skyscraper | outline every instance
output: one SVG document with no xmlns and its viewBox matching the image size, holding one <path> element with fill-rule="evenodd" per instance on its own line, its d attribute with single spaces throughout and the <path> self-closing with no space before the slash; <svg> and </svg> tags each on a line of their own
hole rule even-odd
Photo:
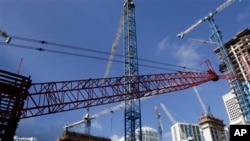
<svg viewBox="0 0 250 141">
<path fill-rule="evenodd" d="M 142 140 L 145 141 L 158 141 L 159 139 L 158 135 L 157 130 L 150 127 L 144 126 L 142 128 Z M 139 140 L 138 136 L 139 132 L 139 129 L 136 129 L 135 133 L 136 131 L 136 140 L 140 141 Z"/>
<path fill-rule="evenodd" d="M 235 95 L 239 105 L 239 109 L 244 116 L 244 119 L 243 124 L 247 123 L 245 122 L 250 122 L 250 87 L 249 83 L 250 79 L 250 54 L 249 56 L 250 50 L 250 29 L 246 29 L 242 31 L 236 34 L 237 35 L 225 43 L 226 52 L 228 53 L 228 56 L 232 64 L 232 67 L 236 74 L 237 74 L 237 78 L 242 86 L 243 86 L 243 90 L 244 94 L 240 95 L 237 95 L 233 89 L 231 85 L 230 84 L 231 92 L 234 96 Z M 224 58 L 222 57 L 221 52 L 219 48 L 216 48 L 214 51 L 218 56 L 221 62 L 221 63 L 219 67 L 221 73 L 222 72 L 226 74 L 228 73 L 226 66 L 224 62 Z M 230 80 L 233 81 L 235 80 Z"/>
<path fill-rule="evenodd" d="M 225 129 L 225 125 L 221 119 L 216 118 L 209 114 L 205 114 L 200 118 L 200 122 L 199 124 L 202 131 L 203 136 L 205 141 L 229 141 L 229 139 L 226 133 Z"/>
<path fill-rule="evenodd" d="M 236 96 L 231 90 L 230 92 L 224 95 L 223 96 L 224 105 L 225 105 L 228 116 L 229 117 L 230 125 L 240 124 L 244 124 L 244 117 L 240 108 L 240 106 Z"/>
</svg>

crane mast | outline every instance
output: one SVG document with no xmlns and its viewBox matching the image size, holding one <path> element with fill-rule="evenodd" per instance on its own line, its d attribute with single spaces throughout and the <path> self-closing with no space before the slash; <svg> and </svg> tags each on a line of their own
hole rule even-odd
<svg viewBox="0 0 250 141">
<path fill-rule="evenodd" d="M 137 99 L 136 95 L 129 95 L 129 93 L 135 93 L 139 91 L 139 86 L 136 82 L 136 80 L 131 76 L 135 76 L 139 75 L 138 65 L 137 46 L 136 32 L 135 11 L 135 4 L 133 0 L 126 0 L 124 6 L 124 58 L 125 56 L 124 65 L 124 76 L 128 76 L 125 81 L 125 93 L 127 93 L 124 98 L 125 102 L 125 111 L 124 116 L 125 122 L 125 141 L 134 141 L 136 140 L 142 141 L 141 124 L 141 113 L 140 100 L 135 100 Z M 139 128 L 139 133 L 137 136 L 137 140 L 136 138 L 135 130 Z"/>
<path fill-rule="evenodd" d="M 162 137 L 163 127 L 161 119 L 161 114 L 160 114 L 157 106 L 155 106 L 155 111 L 157 118 L 158 125 L 158 129 L 159 141 L 162 141 Z"/>
<path fill-rule="evenodd" d="M 249 123 L 250 121 L 250 103 L 246 97 L 244 96 L 249 94 L 248 90 L 245 89 L 245 88 L 240 82 L 238 78 L 236 78 L 234 79 L 229 81 L 230 85 L 231 85 L 231 89 L 233 89 L 238 99 L 241 109 L 243 115 L 245 119 L 244 124 Z M 212 32 L 212 37 L 217 43 L 218 41 L 220 51 L 227 69 L 227 72 L 224 72 L 235 76 L 238 74 L 234 70 L 232 62 L 229 57 L 229 55 L 224 44 L 222 40 L 222 36 L 220 31 L 215 23 L 213 18 L 209 18 L 208 21 L 210 25 Z"/>
<path fill-rule="evenodd" d="M 215 11 L 211 12 L 206 16 L 184 31 L 178 34 L 177 33 L 177 37 L 182 38 L 188 33 L 192 31 L 192 30 L 196 28 L 201 24 L 206 21 L 208 21 L 211 29 L 212 33 L 211 39 L 215 40 L 218 44 L 220 51 L 221 54 L 223 59 L 223 64 L 224 62 L 225 66 L 227 69 L 227 70 L 223 72 L 233 76 L 237 76 L 237 75 L 233 67 L 232 61 L 230 60 L 229 55 L 225 46 L 222 39 L 222 36 L 221 32 L 218 28 L 218 27 L 215 23 L 213 16 L 224 9 L 230 5 L 235 1 L 233 0 L 227 0 L 227 1 L 218 7 L 217 7 Z M 233 89 L 238 99 L 241 109 L 243 115 L 245 119 L 245 124 L 250 122 L 250 106 L 249 108 L 250 103 L 246 97 L 244 96 L 249 94 L 248 90 L 244 87 L 243 86 L 242 82 L 241 84 L 238 78 L 236 78 L 234 79 L 229 81 L 229 82 L 231 89 Z"/>
</svg>

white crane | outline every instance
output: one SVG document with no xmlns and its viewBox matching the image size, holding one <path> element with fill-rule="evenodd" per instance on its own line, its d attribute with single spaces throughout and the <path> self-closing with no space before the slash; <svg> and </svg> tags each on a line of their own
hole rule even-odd
<svg viewBox="0 0 250 141">
<path fill-rule="evenodd" d="M 163 110 L 168 117 L 172 123 L 173 124 L 177 123 L 173 116 L 172 115 L 168 110 L 166 106 L 162 103 L 160 103 L 160 105 Z"/>
<path fill-rule="evenodd" d="M 222 4 L 218 7 L 215 9 L 215 11 L 208 13 L 208 15 L 203 18 L 199 20 L 194 24 L 184 31 L 178 34 L 177 35 L 178 38 L 184 38 L 185 35 L 191 31 L 196 28 L 201 24 L 207 20 L 213 17 L 213 16 L 221 11 L 233 3 L 235 0 L 227 0 L 226 2 Z"/>
<path fill-rule="evenodd" d="M 206 108 L 204 103 L 200 95 L 200 93 L 199 93 L 197 88 L 196 87 L 195 85 L 193 88 L 198 99 L 202 107 L 204 114 L 208 114 L 207 108 Z"/>
<path fill-rule="evenodd" d="M 87 132 L 88 134 L 90 130 L 91 120 L 95 119 L 99 117 L 110 113 L 114 113 L 114 112 L 119 110 L 120 109 L 124 108 L 125 105 L 123 101 L 121 104 L 120 102 L 120 104 L 104 110 L 99 113 L 95 114 L 91 116 L 90 116 L 88 112 L 83 119 L 79 121 L 75 122 L 74 123 L 65 125 L 64 128 L 66 131 L 70 128 L 72 128 L 76 126 L 84 123 L 88 125 L 88 126 L 85 127 L 89 129 L 85 129 L 85 131 L 89 131 Z"/>
<path fill-rule="evenodd" d="M 176 124 L 177 123 L 173 116 L 172 115 L 167 108 L 163 103 L 160 103 L 160 105 L 163 110 L 168 117 L 172 123 L 172 124 Z M 180 134 L 182 140 L 187 141 L 193 141 L 193 138 L 190 134 L 189 132 L 187 135 L 183 133 L 184 132 L 180 129 L 182 128 L 178 128 L 181 130 L 179 130 Z M 190 130 L 190 126 L 189 129 L 187 130 Z"/>
<path fill-rule="evenodd" d="M 114 58 L 116 51 L 117 50 L 121 35 L 123 31 L 124 24 L 123 19 L 123 13 L 122 16 L 121 16 L 117 32 L 116 33 L 115 39 L 114 40 L 112 44 L 111 52 L 109 57 L 108 64 L 107 64 L 104 76 L 104 78 L 106 78 L 110 75 L 109 74 L 111 68 L 112 62 Z"/>
<path fill-rule="evenodd" d="M 114 113 L 114 112 L 119 110 L 125 107 L 125 103 L 123 102 L 121 102 L 121 103 L 117 105 L 110 108 L 104 110 L 98 113 L 91 116 L 90 116 L 88 112 L 83 118 L 83 119 L 70 124 L 66 124 L 64 127 L 64 128 L 67 132 L 67 130 L 81 124 L 86 124 L 85 128 L 86 128 L 85 130 L 88 135 L 90 132 L 91 121 L 94 119 L 99 118 L 97 117 L 103 116 L 110 113 Z M 153 91 L 149 93 L 144 94 L 146 95 L 144 96 L 151 95 L 152 95 L 153 96 L 144 97 L 140 98 L 141 102 L 142 101 L 150 98 L 155 95 L 153 94 L 157 94 L 157 92 L 155 91 Z M 159 91 L 164 91 L 164 89 L 163 87 L 162 90 Z"/>
<path fill-rule="evenodd" d="M 161 119 L 161 115 L 158 110 L 158 108 L 159 107 L 155 106 L 155 112 L 157 117 L 158 127 L 159 141 L 162 141 L 162 138 L 163 126 Z"/>
</svg>

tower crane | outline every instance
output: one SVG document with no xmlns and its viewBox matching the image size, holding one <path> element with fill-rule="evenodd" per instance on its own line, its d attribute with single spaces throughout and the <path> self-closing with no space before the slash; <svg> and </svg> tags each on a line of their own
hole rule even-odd
<svg viewBox="0 0 250 141">
<path fill-rule="evenodd" d="M 176 124 L 177 123 L 173 116 L 172 115 L 168 110 L 166 106 L 162 103 L 160 103 L 160 105 L 163 110 L 168 117 L 172 123 L 172 124 Z"/>
<path fill-rule="evenodd" d="M 211 44 L 218 45 L 218 43 L 213 41 L 212 42 L 210 38 L 210 40 L 196 39 L 192 38 L 187 38 L 190 40 L 199 42 L 207 44 Z"/>
<path fill-rule="evenodd" d="M 184 139 L 184 141 L 193 141 L 193 138 L 190 133 L 190 125 L 189 125 L 187 130 L 188 130 L 187 134 L 184 134 L 181 128 L 179 128 L 180 136 L 181 140 Z M 160 103 L 160 105 L 163 110 L 172 123 L 173 125 L 177 123 L 173 116 L 172 115 L 167 108 L 163 103 Z"/>
<path fill-rule="evenodd" d="M 5 42 L 8 43 L 10 43 L 11 39 L 12 39 L 11 36 L 10 36 L 4 31 L 0 30 L 0 35 L 5 38 Z"/>
<path fill-rule="evenodd" d="M 65 125 L 64 128 L 67 132 L 70 128 L 72 128 L 76 126 L 84 123 L 86 124 L 85 127 L 85 131 L 90 131 L 91 125 L 90 127 L 91 123 L 92 120 L 104 115 L 111 113 L 113 113 L 118 110 L 122 108 L 124 108 L 124 102 L 121 102 L 120 104 L 104 110 L 98 113 L 91 116 L 90 117 L 89 113 L 86 114 L 83 118 L 83 119 L 73 123 Z M 87 134 L 90 134 L 90 132 L 87 132 Z"/>
<path fill-rule="evenodd" d="M 224 9 L 232 4 L 235 0 L 228 0 L 225 2 L 215 9 L 216 10 L 209 13 L 208 14 L 208 15 L 199 20 L 194 24 L 184 31 L 178 34 L 177 35 L 178 38 L 184 38 L 184 36 L 193 30 L 206 21 L 208 21 L 213 18 L 214 15 L 220 12 Z"/>
<path fill-rule="evenodd" d="M 195 85 L 193 88 L 198 99 L 202 107 L 204 114 L 208 114 L 207 108 L 206 108 L 204 103 L 197 88 Z"/>
<path fill-rule="evenodd" d="M 163 127 L 161 119 L 161 115 L 158 110 L 158 108 L 159 107 L 155 106 L 155 112 L 157 117 L 158 127 L 159 141 L 162 141 L 162 137 Z"/>
<path fill-rule="evenodd" d="M 66 131 L 78 125 L 86 123 L 84 124 L 86 124 L 85 128 L 88 128 L 84 130 L 86 131 L 90 131 L 90 129 L 91 121 L 101 116 L 107 115 L 107 114 L 116 112 L 117 111 L 124 108 L 125 106 L 125 105 L 124 101 L 121 101 L 120 104 L 114 106 L 110 108 L 104 110 L 100 112 L 90 116 L 89 113 L 86 114 L 83 119 L 70 124 L 65 125 L 64 128 Z M 150 98 L 155 94 L 150 93 L 147 93 L 144 95 L 149 97 L 143 97 L 139 99 L 142 101 Z M 91 132 L 87 132 L 88 134 Z M 148 96 L 149 95 L 151 96 Z M 88 123 L 90 124 L 87 124 Z"/>
<path fill-rule="evenodd" d="M 139 85 L 134 77 L 139 75 L 138 62 L 137 47 L 136 26 L 135 9 L 135 5 L 134 0 L 125 0 L 124 7 L 123 15 L 124 19 L 124 58 L 125 56 L 124 63 L 124 68 L 125 82 L 124 82 L 126 94 L 124 95 L 125 107 L 124 117 L 125 136 L 124 134 L 125 141 L 133 141 L 137 140 L 142 141 L 141 115 L 141 110 L 140 99 L 136 100 L 138 98 L 136 95 L 140 88 Z M 139 131 L 136 140 L 136 129 Z M 135 93 L 134 95 L 130 95 L 129 93 Z"/>
<path fill-rule="evenodd" d="M 110 75 L 109 74 L 111 67 L 116 51 L 117 50 L 121 35 L 123 31 L 124 25 L 123 13 L 122 11 L 122 15 L 120 19 L 118 28 L 116 33 L 115 38 L 112 44 L 111 51 L 108 61 L 108 64 L 107 64 L 104 76 L 104 78 L 106 78 Z"/>
<path fill-rule="evenodd" d="M 206 21 L 208 21 L 209 22 L 212 33 L 212 34 L 211 38 L 217 42 L 219 46 L 220 51 L 223 59 L 223 64 L 219 66 L 224 68 L 225 67 L 227 69 L 220 69 L 221 71 L 230 75 L 235 76 L 237 75 L 234 69 L 228 53 L 226 48 L 223 42 L 221 33 L 218 27 L 215 23 L 214 19 L 214 15 L 220 12 L 227 7 L 232 4 L 235 0 L 228 0 L 222 4 L 213 11 L 209 13 L 208 14 L 208 15 L 201 19 L 190 27 L 184 31 L 178 34 L 177 33 L 177 37 L 182 38 L 184 38 L 185 35 L 193 30 Z M 235 93 L 238 99 L 241 109 L 242 113 L 245 118 L 244 120 L 245 124 L 250 122 L 250 102 L 245 95 L 249 95 L 249 91 L 243 85 L 238 78 L 236 78 L 234 79 L 229 81 L 230 86 L 231 88 Z"/>
</svg>

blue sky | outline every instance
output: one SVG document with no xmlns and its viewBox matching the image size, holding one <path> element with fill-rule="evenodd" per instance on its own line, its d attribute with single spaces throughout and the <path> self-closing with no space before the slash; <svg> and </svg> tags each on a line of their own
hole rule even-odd
<svg viewBox="0 0 250 141">
<path fill-rule="evenodd" d="M 122 10 L 123 0 L 35 0 L 0 0 L 0 28 L 11 35 L 42 40 L 108 52 L 110 52 L 112 43 L 115 36 Z M 211 33 L 207 21 L 190 33 L 183 39 L 179 39 L 175 36 L 189 27 L 201 18 L 225 1 L 223 0 L 156 0 L 152 1 L 148 0 L 135 0 L 136 4 L 136 14 L 137 34 L 138 54 L 139 58 L 152 60 L 189 67 L 196 66 L 206 59 L 210 59 L 215 69 L 218 70 L 219 61 L 213 52 L 214 46 L 188 40 L 188 38 L 204 39 L 207 40 Z M 103 77 L 107 62 L 106 60 L 98 60 L 80 57 L 68 56 L 64 55 L 10 47 L 1 45 L 0 58 L 1 61 L 0 66 L 3 69 L 16 72 L 21 58 L 23 58 L 21 70 L 22 75 L 31 75 L 33 82 L 43 82 L 65 80 L 70 80 Z M 192 88 L 187 90 L 169 93 L 151 98 L 142 102 L 142 125 L 152 127 L 157 129 L 157 122 L 153 107 L 158 106 L 160 109 L 159 103 L 164 103 L 170 110 L 177 121 L 183 121 L 197 123 L 200 116 L 203 111 Z M 62 134 L 64 125 L 81 119 L 86 114 L 86 109 L 73 111 L 21 120 L 17 132 L 17 136 L 36 136 L 40 140 L 54 141 Z M 250 17 L 250 2 L 247 0 L 242 0 L 241 2 L 237 1 L 214 17 L 217 24 L 222 32 L 224 41 L 226 41 L 231 38 L 238 32 L 249 27 Z M 210 106 L 211 112 L 214 116 L 224 120 L 227 125 L 229 122 L 222 99 L 222 95 L 228 92 L 229 88 L 225 79 L 218 82 L 208 82 L 197 87 L 205 104 Z M 124 133 L 123 114 L 123 109 L 112 114 L 100 117 L 93 121 L 91 133 L 95 135 L 110 137 L 115 141 L 122 137 Z M 162 116 L 162 120 L 164 127 L 164 140 L 171 141 L 170 132 L 171 122 L 160 108 Z M 16 40 L 12 40 L 12 43 L 27 45 L 65 51 L 69 51 L 59 47 L 42 45 L 26 42 Z M 110 76 L 123 76 L 123 64 L 117 63 L 113 63 L 110 74 Z M 139 66 L 139 74 L 165 73 L 170 71 Z M 90 114 L 94 114 L 120 103 L 112 104 L 90 108 Z M 70 50 L 71 52 L 100 57 L 108 58 L 108 55 Z M 122 42 L 118 48 L 117 53 L 123 54 Z M 73 130 L 79 131 L 83 131 L 83 126 L 79 126 Z M 148 64 L 148 62 L 139 62 L 139 64 Z M 115 59 L 123 59 L 116 57 Z"/>
</svg>

